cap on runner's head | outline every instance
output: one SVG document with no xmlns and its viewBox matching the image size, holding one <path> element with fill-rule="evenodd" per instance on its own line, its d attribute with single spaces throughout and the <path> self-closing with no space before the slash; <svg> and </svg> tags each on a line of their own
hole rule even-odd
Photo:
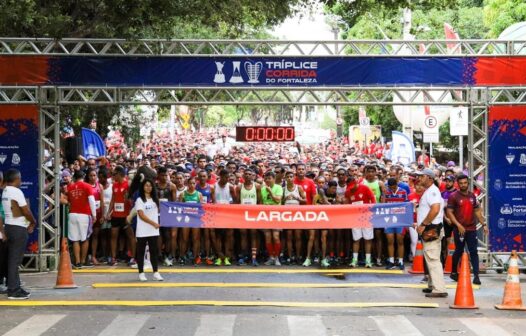
<svg viewBox="0 0 526 336">
<path fill-rule="evenodd" d="M 430 177 L 434 179 L 435 178 L 435 174 L 433 170 L 428 168 L 422 170 L 417 172 L 416 174 L 417 176 L 421 176 L 425 175 Z"/>
<path fill-rule="evenodd" d="M 455 167 L 456 165 L 454 161 L 450 161 L 447 163 L 447 167 Z"/>
<path fill-rule="evenodd" d="M 447 175 L 444 179 L 448 181 L 453 181 L 451 182 L 455 181 L 455 177 L 452 175 Z"/>
</svg>

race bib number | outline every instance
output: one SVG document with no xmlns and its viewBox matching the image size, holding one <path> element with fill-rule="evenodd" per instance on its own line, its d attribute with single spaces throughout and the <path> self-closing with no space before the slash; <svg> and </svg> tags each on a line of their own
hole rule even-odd
<svg viewBox="0 0 526 336">
<path fill-rule="evenodd" d="M 114 208 L 116 212 L 124 212 L 125 210 L 125 208 L 124 203 L 115 203 Z"/>
<path fill-rule="evenodd" d="M 168 202 L 168 199 L 164 198 L 159 199 L 160 202 Z"/>
<path fill-rule="evenodd" d="M 98 201 L 95 201 L 96 206 L 96 210 L 99 210 L 101 205 L 101 204 L 100 200 L 96 200 Z"/>
<path fill-rule="evenodd" d="M 364 203 L 363 201 L 355 201 L 353 202 L 352 203 L 352 204 L 361 205 L 365 204 Z"/>
<path fill-rule="evenodd" d="M 250 199 L 245 199 L 247 200 L 243 200 L 242 204 L 247 205 L 252 205 L 256 204 L 255 202 Z"/>
<path fill-rule="evenodd" d="M 207 196 L 203 196 L 202 199 L 203 197 L 203 202 L 206 203 L 207 203 L 208 199 Z"/>
</svg>

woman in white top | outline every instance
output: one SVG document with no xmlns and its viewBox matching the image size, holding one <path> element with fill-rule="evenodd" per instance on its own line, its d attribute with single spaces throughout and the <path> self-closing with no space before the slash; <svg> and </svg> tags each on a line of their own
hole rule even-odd
<svg viewBox="0 0 526 336">
<path fill-rule="evenodd" d="M 141 184 L 139 191 L 139 197 L 134 204 L 138 215 L 137 220 L 136 236 L 137 240 L 136 251 L 136 258 L 138 266 L 139 276 L 139 281 L 147 281 L 144 271 L 144 258 L 146 247 L 148 243 L 150 254 L 150 258 L 153 270 L 153 279 L 157 281 L 162 281 L 163 279 L 158 271 L 158 241 L 160 224 L 159 223 L 159 201 L 154 182 L 146 178 Z"/>
<path fill-rule="evenodd" d="M 306 196 L 305 192 L 301 186 L 294 184 L 294 178 L 295 176 L 293 171 L 287 171 L 285 175 L 286 185 L 283 189 L 284 193 L 283 204 L 286 205 L 302 205 L 306 204 Z M 287 232 L 286 239 L 288 255 L 289 259 L 291 259 L 287 262 L 293 264 L 297 261 L 301 259 L 302 251 L 303 249 L 301 244 L 302 240 L 302 230 L 296 230 L 288 229 Z M 295 251 L 296 255 L 293 254 L 293 236 L 296 243 L 295 246 Z"/>
</svg>

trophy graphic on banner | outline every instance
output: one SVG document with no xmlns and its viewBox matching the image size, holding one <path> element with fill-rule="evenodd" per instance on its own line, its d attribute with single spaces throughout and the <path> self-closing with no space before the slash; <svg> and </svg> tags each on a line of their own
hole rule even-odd
<svg viewBox="0 0 526 336">
<path fill-rule="evenodd" d="M 231 77 L 229 82 L 235 84 L 239 83 L 243 83 L 243 79 L 240 72 L 240 61 L 233 61 L 233 72 L 232 77 Z"/>
<path fill-rule="evenodd" d="M 250 63 L 252 62 L 245 62 L 244 66 L 246 71 L 249 78 L 248 83 L 253 84 L 259 83 L 259 78 L 262 68 L 263 67 L 262 62 Z"/>
<path fill-rule="evenodd" d="M 217 61 L 215 62 L 217 70 L 215 75 L 214 78 L 214 82 L 217 83 L 224 83 L 225 81 L 225 76 L 222 70 L 224 66 L 224 62 L 219 62 Z"/>
</svg>

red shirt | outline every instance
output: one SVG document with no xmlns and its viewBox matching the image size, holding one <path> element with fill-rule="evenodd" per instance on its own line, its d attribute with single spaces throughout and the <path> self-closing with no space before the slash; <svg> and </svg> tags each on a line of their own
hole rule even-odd
<svg viewBox="0 0 526 336">
<path fill-rule="evenodd" d="M 347 188 L 345 193 L 345 197 L 349 200 L 351 204 L 355 203 L 362 204 L 371 204 L 376 203 L 375 196 L 370 188 L 360 183 L 356 188 L 356 183 L 351 183 Z M 357 189 L 353 193 L 352 191 L 353 187 Z"/>
<path fill-rule="evenodd" d="M 471 191 L 466 195 L 462 194 L 460 191 L 456 191 L 449 196 L 448 201 L 447 208 L 452 209 L 455 217 L 460 224 L 468 231 L 476 231 L 476 224 L 475 209 L 479 208 L 479 203 L 475 195 Z"/>
<path fill-rule="evenodd" d="M 413 203 L 414 207 L 414 222 L 417 222 L 417 207 L 423 194 L 418 194 L 415 192 L 413 192 L 408 195 L 408 200 Z"/>
<path fill-rule="evenodd" d="M 311 205 L 313 204 L 313 200 L 315 196 L 317 193 L 317 189 L 316 185 L 313 180 L 306 178 L 302 179 L 304 180 L 300 180 L 296 177 L 293 183 L 302 187 L 306 194 L 306 203 L 307 205 Z"/>
<path fill-rule="evenodd" d="M 125 218 L 129 214 L 130 208 L 129 202 L 126 197 L 129 189 L 128 182 L 127 180 L 123 180 L 121 183 L 114 181 L 112 185 L 113 196 L 113 201 L 114 201 L 112 217 L 117 218 Z"/>
<path fill-rule="evenodd" d="M 70 213 L 83 214 L 91 216 L 92 212 L 89 203 L 88 197 L 93 195 L 93 187 L 83 181 L 79 181 L 68 185 L 67 189 L 68 199 L 70 203 Z"/>
</svg>

